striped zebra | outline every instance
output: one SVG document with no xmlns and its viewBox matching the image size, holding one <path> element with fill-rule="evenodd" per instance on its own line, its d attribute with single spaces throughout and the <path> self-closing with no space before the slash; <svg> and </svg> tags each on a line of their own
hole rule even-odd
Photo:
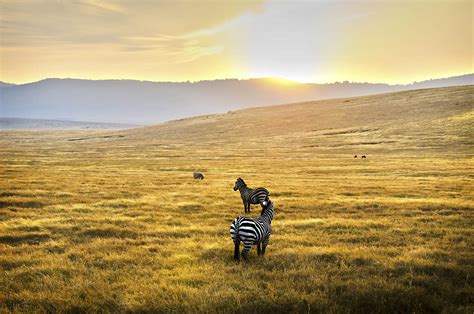
<svg viewBox="0 0 474 314">
<path fill-rule="evenodd" d="M 242 241 L 244 245 L 244 249 L 242 251 L 242 256 L 246 261 L 252 245 L 257 245 L 257 252 L 259 256 L 265 254 L 265 251 L 268 244 L 271 232 L 271 223 L 275 214 L 274 203 L 268 199 L 268 202 L 259 218 L 255 219 L 244 217 L 237 217 L 230 226 L 230 231 L 231 237 L 234 243 L 234 258 L 236 261 L 240 261 L 240 242 Z"/>
<path fill-rule="evenodd" d="M 269 194 L 270 194 L 268 190 L 262 187 L 254 189 L 249 188 L 246 184 L 242 178 L 238 178 L 235 183 L 233 190 L 235 191 L 239 190 L 244 205 L 244 209 L 245 213 L 250 213 L 250 204 L 260 204 L 264 207 L 268 201 Z"/>
</svg>

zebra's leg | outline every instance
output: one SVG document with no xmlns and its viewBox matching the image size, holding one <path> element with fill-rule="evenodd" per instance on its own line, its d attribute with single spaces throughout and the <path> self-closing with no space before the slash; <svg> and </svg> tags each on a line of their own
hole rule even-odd
<svg viewBox="0 0 474 314">
<path fill-rule="evenodd" d="M 262 257 L 265 254 L 266 248 L 269 242 L 269 237 L 265 238 L 262 242 Z"/>
<path fill-rule="evenodd" d="M 244 209 L 245 213 L 247 213 L 247 202 L 245 201 L 243 201 Z"/>
<path fill-rule="evenodd" d="M 242 252 L 242 258 L 243 256 L 244 260 L 247 260 L 248 258 L 248 254 L 250 250 L 252 245 L 252 241 L 244 241 L 244 248 Z"/>
<path fill-rule="evenodd" d="M 258 243 L 257 246 L 257 253 L 260 257 L 261 253 L 261 243 Z"/>
<path fill-rule="evenodd" d="M 240 249 L 239 251 L 240 243 L 240 239 L 235 239 L 234 242 L 234 260 L 239 261 L 240 261 Z"/>
</svg>

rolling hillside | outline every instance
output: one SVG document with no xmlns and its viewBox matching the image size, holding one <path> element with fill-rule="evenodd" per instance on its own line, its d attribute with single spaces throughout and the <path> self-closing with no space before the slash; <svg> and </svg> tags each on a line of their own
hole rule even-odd
<svg viewBox="0 0 474 314">
<path fill-rule="evenodd" d="M 245 144 L 247 149 L 287 148 L 304 151 L 353 153 L 382 152 L 386 153 L 402 151 L 421 152 L 430 150 L 442 152 L 469 152 L 472 148 L 473 112 L 473 102 L 474 86 L 465 86 L 411 91 L 360 97 L 336 99 L 256 108 L 171 121 L 154 126 L 128 130 L 120 140 L 124 142 L 131 141 L 137 144 L 144 143 L 165 143 L 174 144 L 183 143 L 194 146 L 209 144 L 219 147 L 238 148 Z"/>
</svg>

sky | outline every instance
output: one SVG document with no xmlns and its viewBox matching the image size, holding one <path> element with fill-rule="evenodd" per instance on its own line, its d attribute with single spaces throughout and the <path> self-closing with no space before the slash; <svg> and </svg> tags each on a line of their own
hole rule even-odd
<svg viewBox="0 0 474 314">
<path fill-rule="evenodd" d="M 237 78 L 277 77 L 302 82 L 326 83 L 340 81 L 403 83 L 473 73 L 473 1 L 427 0 L 398 1 L 388 0 L 305 1 L 299 0 L 209 1 L 189 0 L 167 1 L 55 0 L 0 0 L 0 81 L 16 83 L 32 82 L 46 78 L 129 79 L 156 81 L 190 81 Z"/>
</svg>

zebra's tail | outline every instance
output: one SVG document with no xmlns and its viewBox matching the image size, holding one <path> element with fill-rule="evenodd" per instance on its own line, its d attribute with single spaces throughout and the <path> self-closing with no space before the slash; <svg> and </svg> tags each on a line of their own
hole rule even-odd
<svg viewBox="0 0 474 314">
<path fill-rule="evenodd" d="M 233 239 L 235 243 L 235 241 L 240 241 L 239 232 L 240 223 L 239 220 L 240 217 L 239 217 L 235 219 L 231 225 L 230 231 L 232 239 Z"/>
<path fill-rule="evenodd" d="M 238 218 L 236 220 L 236 225 L 235 229 L 236 235 L 236 241 L 240 241 L 240 236 L 239 234 L 240 222 Z"/>
<path fill-rule="evenodd" d="M 231 226 L 231 234 L 234 244 L 234 260 L 239 261 L 240 261 L 240 244 L 241 240 L 239 234 L 240 221 L 239 220 L 240 217 L 239 217 L 235 219 Z"/>
</svg>

